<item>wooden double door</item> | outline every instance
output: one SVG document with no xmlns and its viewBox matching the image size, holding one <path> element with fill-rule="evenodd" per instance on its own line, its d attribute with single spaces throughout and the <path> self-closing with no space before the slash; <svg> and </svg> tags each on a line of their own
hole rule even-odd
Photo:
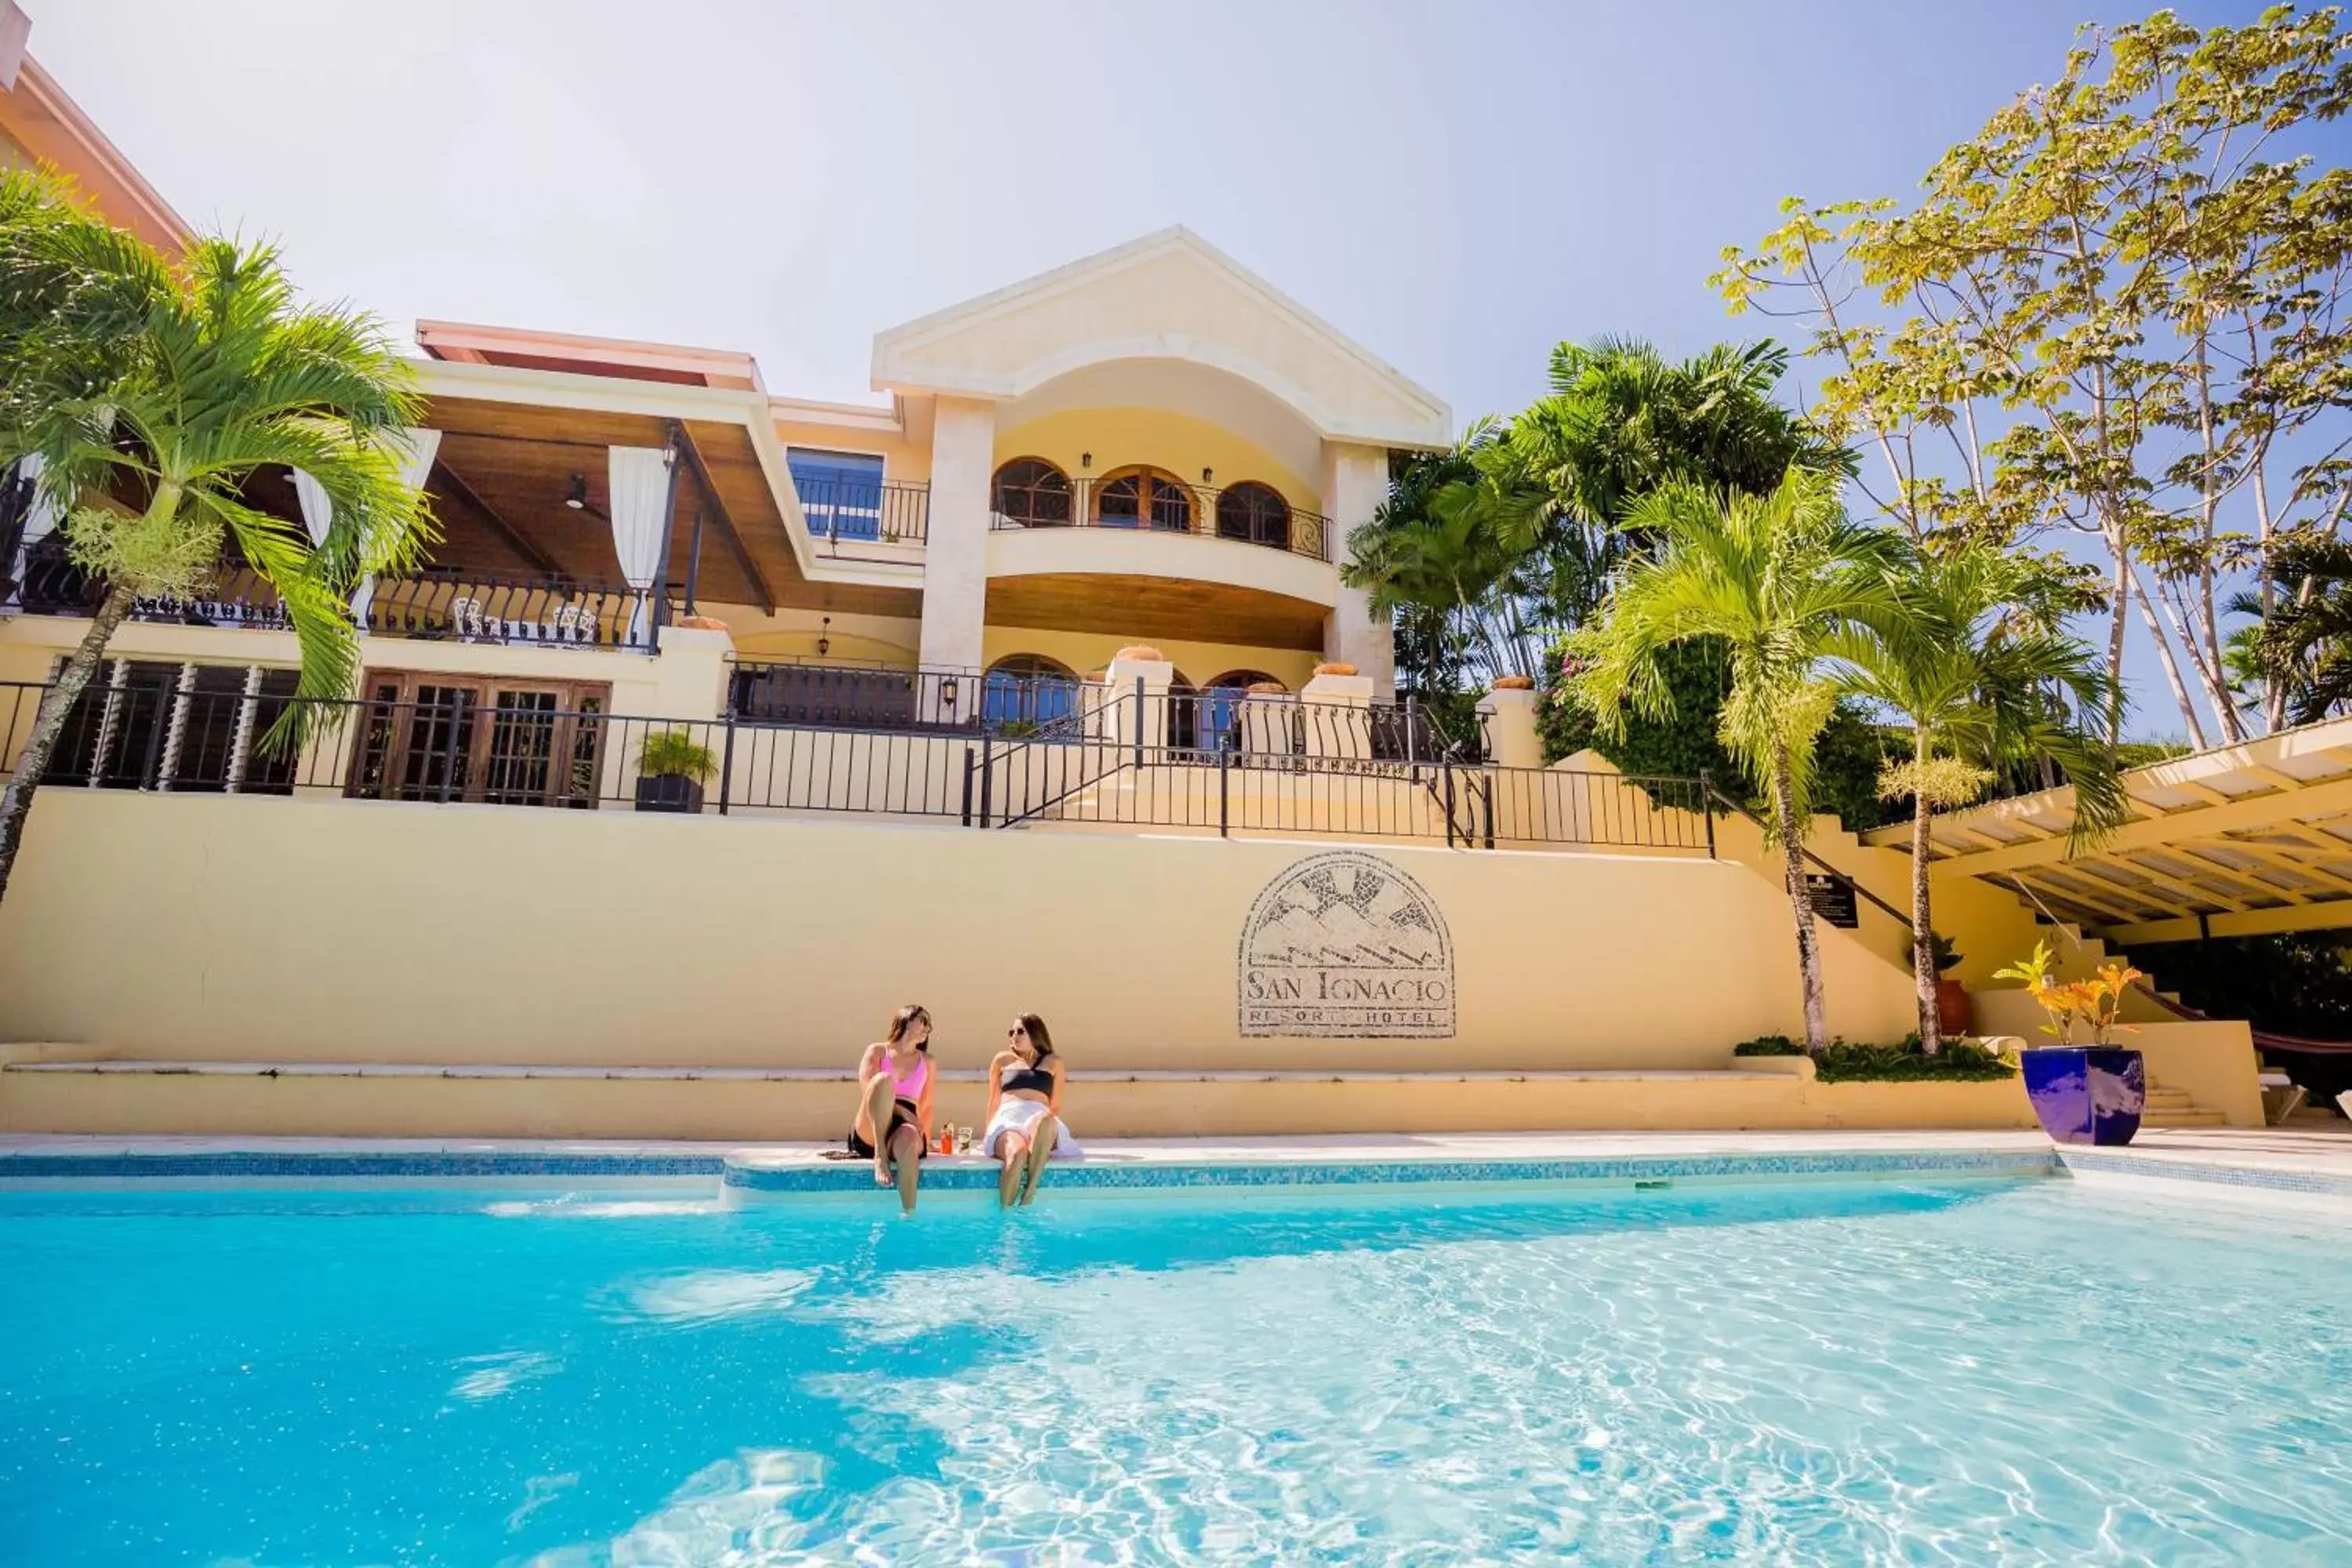
<svg viewBox="0 0 2352 1568">
<path fill-rule="evenodd" d="M 609 688 L 601 683 L 520 681 L 436 674 L 372 670 L 362 685 L 368 694 L 348 790 L 353 795 L 392 799 L 593 808 L 599 800 L 604 733 L 608 727 Z"/>
</svg>

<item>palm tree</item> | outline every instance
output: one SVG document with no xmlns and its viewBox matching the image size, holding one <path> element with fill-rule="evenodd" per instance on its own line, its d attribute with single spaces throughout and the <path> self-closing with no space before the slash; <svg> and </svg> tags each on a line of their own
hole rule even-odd
<svg viewBox="0 0 2352 1568">
<path fill-rule="evenodd" d="M 1628 707 L 1657 721 L 1671 718 L 1672 699 L 1660 656 L 1664 648 L 1701 637 L 1717 638 L 1727 653 L 1729 684 L 1718 731 L 1727 749 L 1770 799 L 1795 929 L 1808 1047 L 1817 1053 L 1828 1044 L 1818 943 L 1803 858 L 1814 744 L 1838 698 L 1825 669 L 1832 643 L 1842 633 L 1887 623 L 1895 608 L 1888 568 L 1902 553 L 1896 535 L 1846 520 L 1837 475 L 1791 467 L 1770 493 L 1759 497 L 1675 480 L 1634 500 L 1623 521 L 1651 542 L 1632 559 L 1597 620 L 1570 638 L 1578 694 L 1603 725 L 1621 731 Z"/>
<path fill-rule="evenodd" d="M 1887 761 L 1879 779 L 1883 797 L 1912 799 L 1912 945 L 1921 1041 L 1928 1055 L 1941 1048 L 1930 889 L 1930 820 L 1934 810 L 1972 803 L 1999 774 L 2045 760 L 2062 769 L 2076 793 L 2073 837 L 2076 847 L 2093 841 L 2123 821 L 2126 803 L 2101 719 L 2092 731 L 2069 721 L 2068 712 L 2105 716 L 2117 698 L 2114 680 L 2089 646 L 2063 630 L 2066 591 L 2040 562 L 1978 542 L 1948 553 L 1906 552 L 1894 583 L 1901 613 L 1841 632 L 1826 644 L 1838 689 L 1900 714 L 1912 729 L 1912 755 Z"/>
<path fill-rule="evenodd" d="M 72 561 L 108 586 L 89 629 L 43 697 L 26 745 L 0 801 L 0 896 L 4 896 L 26 815 L 69 713 L 135 599 L 201 590 L 215 571 L 226 542 L 277 591 L 300 645 L 299 699 L 347 697 L 356 671 L 358 640 L 348 605 L 355 584 L 371 574 L 407 570 L 431 535 L 421 493 L 402 480 L 402 432 L 422 411 L 410 374 L 374 319 L 348 308 L 299 303 L 273 248 L 214 238 L 198 242 L 176 263 L 83 208 L 66 182 L 40 172 L 0 173 L 0 466 L 39 461 L 38 489 L 62 515 L 59 531 Z M 331 527 L 315 547 L 304 528 L 250 507 L 240 492 L 257 468 L 296 468 L 315 480 L 331 506 Z M 331 704 L 295 701 L 264 743 L 292 747 L 336 712 Z"/>
<path fill-rule="evenodd" d="M 2285 716 L 2294 724 L 2314 723 L 2352 701 L 2352 542 L 2319 537 L 2284 546 L 2273 558 L 2273 574 L 2279 591 L 2268 616 L 2258 621 L 2249 640 L 2255 665 L 2286 692 Z M 2262 616 L 2262 605 L 2255 596 L 2244 594 L 2232 601 L 2229 608 L 2239 614 Z"/>
</svg>

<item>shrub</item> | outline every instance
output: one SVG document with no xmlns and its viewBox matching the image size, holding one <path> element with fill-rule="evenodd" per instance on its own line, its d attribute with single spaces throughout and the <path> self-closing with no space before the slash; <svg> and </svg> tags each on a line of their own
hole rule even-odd
<svg viewBox="0 0 2352 1568">
<path fill-rule="evenodd" d="M 1947 1039 L 1937 1056 L 1927 1056 L 1916 1031 L 1896 1043 L 1885 1045 L 1851 1043 L 1837 1037 L 1814 1058 L 1817 1081 L 1991 1081 L 2013 1077 L 2015 1065 L 1983 1045 L 1962 1039 Z M 1804 1056 L 1804 1046 L 1783 1035 L 1768 1035 L 1740 1043 L 1734 1047 L 1734 1058 Z"/>
<path fill-rule="evenodd" d="M 1774 1057 L 1801 1056 L 1805 1054 L 1804 1046 L 1784 1035 L 1768 1035 L 1739 1043 L 1734 1048 L 1734 1057 Z"/>
<path fill-rule="evenodd" d="M 1915 1032 L 1892 1045 L 1855 1044 L 1835 1039 L 1816 1059 L 1817 1081 L 1992 1081 L 2014 1077 L 2016 1067 L 1990 1048 L 1971 1041 L 1948 1038 L 1935 1057 L 1925 1054 L 1919 1036 Z"/>
</svg>

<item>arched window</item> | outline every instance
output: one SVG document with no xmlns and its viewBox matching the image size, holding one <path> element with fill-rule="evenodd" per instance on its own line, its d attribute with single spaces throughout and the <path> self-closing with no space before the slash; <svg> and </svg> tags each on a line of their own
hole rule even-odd
<svg viewBox="0 0 2352 1568">
<path fill-rule="evenodd" d="M 1146 526 L 1159 531 L 1189 531 L 1192 525 L 1192 498 L 1188 489 L 1171 476 L 1158 470 L 1137 468 L 1109 476 L 1097 490 L 1096 513 L 1101 526 L 1135 528 Z"/>
<path fill-rule="evenodd" d="M 993 510 L 1005 521 L 1022 526 L 1062 526 L 1072 521 L 1072 489 L 1067 477 L 1053 464 L 1041 458 L 1024 458 L 1007 462 L 997 470 L 993 485 Z"/>
<path fill-rule="evenodd" d="M 1216 500 L 1217 531 L 1219 537 L 1286 549 L 1290 542 L 1290 508 L 1281 496 L 1267 485 L 1255 481 L 1246 481 L 1226 488 Z"/>
<path fill-rule="evenodd" d="M 1080 681 L 1069 668 L 1045 656 L 1024 654 L 1003 658 L 989 669 L 983 680 L 982 723 L 991 729 L 1026 731 L 1068 715 L 1075 710 Z"/>
</svg>

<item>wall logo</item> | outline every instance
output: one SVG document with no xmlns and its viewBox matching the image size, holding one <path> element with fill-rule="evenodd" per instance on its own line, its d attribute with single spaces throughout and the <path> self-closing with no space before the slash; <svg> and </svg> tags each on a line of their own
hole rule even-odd
<svg viewBox="0 0 2352 1568">
<path fill-rule="evenodd" d="M 1253 904 L 1244 928 L 1239 957 L 1240 1033 L 1245 1037 L 1451 1038 L 1456 1031 L 1453 957 L 1447 928 L 1433 899 L 1410 878 L 1382 860 L 1358 851 L 1317 854 L 1293 865 L 1266 887 Z"/>
</svg>

